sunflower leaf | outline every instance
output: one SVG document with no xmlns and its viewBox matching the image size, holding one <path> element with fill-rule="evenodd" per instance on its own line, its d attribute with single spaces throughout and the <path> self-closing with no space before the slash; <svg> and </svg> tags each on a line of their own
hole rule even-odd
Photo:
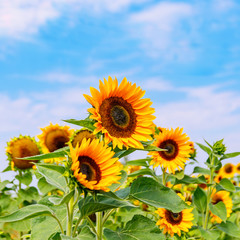
<svg viewBox="0 0 240 240">
<path fill-rule="evenodd" d="M 63 197 L 62 198 L 60 197 L 54 196 L 49 198 L 49 201 L 53 203 L 55 206 L 59 206 L 65 203 L 68 203 L 72 197 L 73 197 L 75 193 L 75 189 L 74 189 Z"/>
<path fill-rule="evenodd" d="M 113 240 L 111 239 L 120 240 L 162 240 L 166 238 L 164 236 L 156 226 L 154 221 L 153 221 L 148 218 L 141 215 L 135 215 L 128 223 L 127 221 L 125 228 L 117 232 L 110 229 L 105 228 L 104 231 L 104 236 L 105 236 L 107 240 Z"/>
<path fill-rule="evenodd" d="M 202 189 L 198 187 L 197 188 L 194 192 L 193 197 L 193 202 L 194 204 L 200 212 L 204 212 L 206 208 L 207 198 L 206 192 Z"/>
<path fill-rule="evenodd" d="M 236 238 L 240 238 L 240 230 L 239 226 L 238 226 L 235 224 L 229 221 L 226 221 L 226 223 L 222 222 L 221 224 L 217 224 L 216 226 L 219 230 L 224 232 L 228 234 L 228 235 Z"/>
<path fill-rule="evenodd" d="M 27 186 L 32 182 L 32 174 L 29 172 L 27 172 L 21 176 L 20 175 L 16 175 L 15 178 L 19 180 L 19 181 Z"/>
<path fill-rule="evenodd" d="M 0 222 L 11 222 L 20 221 L 33 218 L 38 216 L 41 215 L 46 215 L 53 216 L 54 214 L 52 210 L 48 207 L 44 205 L 38 204 L 32 204 L 34 205 L 29 205 L 18 210 L 14 212 L 9 215 L 0 217 Z"/>
<path fill-rule="evenodd" d="M 225 222 L 227 218 L 227 212 L 225 204 L 221 201 L 216 204 L 209 203 L 211 204 L 209 204 L 209 208 L 212 213 L 220 218 Z"/>
<path fill-rule="evenodd" d="M 62 148 L 57 150 L 53 152 L 44 154 L 37 155 L 23 158 L 20 159 L 22 160 L 40 160 L 56 158 L 60 158 L 65 157 L 67 156 L 69 151 L 69 147 L 64 147 Z"/>
<path fill-rule="evenodd" d="M 131 186 L 130 192 L 130 196 L 149 205 L 153 206 L 157 208 L 165 208 L 173 212 L 179 212 L 186 208 L 190 208 L 190 206 L 185 203 L 172 189 L 165 187 L 164 186 L 153 179 L 148 177 L 140 177 L 133 182 Z M 171 201 L 168 200 L 171 199 Z"/>
<path fill-rule="evenodd" d="M 63 120 L 65 122 L 76 125 L 87 128 L 92 131 L 96 130 L 95 129 L 94 125 L 95 123 L 95 121 L 91 119 L 87 118 L 83 120 L 77 120 L 73 119 Z"/>
<path fill-rule="evenodd" d="M 126 162 L 126 165 L 129 166 L 142 166 L 147 167 L 149 166 L 148 162 L 153 158 L 146 158 L 144 159 L 140 159 L 129 161 Z"/>
<path fill-rule="evenodd" d="M 148 168 L 143 168 L 145 169 L 141 169 L 134 172 L 128 175 L 129 177 L 133 177 L 145 175 L 149 175 L 155 177 L 156 177 L 156 175 L 154 171 L 152 169 Z"/>
<path fill-rule="evenodd" d="M 210 170 L 208 169 L 196 166 L 193 171 L 193 173 L 199 173 L 205 175 L 210 175 Z"/>
<path fill-rule="evenodd" d="M 222 160 L 235 157 L 240 155 L 240 152 L 234 152 L 232 153 L 224 154 L 222 158 L 219 160 Z"/>
<path fill-rule="evenodd" d="M 206 146 L 204 146 L 204 145 L 200 143 L 196 143 L 202 150 L 209 154 L 213 151 L 212 150 Z"/>
<path fill-rule="evenodd" d="M 218 183 L 217 187 L 221 186 L 220 187 L 219 191 L 221 189 L 222 189 L 226 190 L 230 192 L 235 192 L 236 190 L 234 185 L 229 179 L 225 178 L 224 178 Z"/>
</svg>

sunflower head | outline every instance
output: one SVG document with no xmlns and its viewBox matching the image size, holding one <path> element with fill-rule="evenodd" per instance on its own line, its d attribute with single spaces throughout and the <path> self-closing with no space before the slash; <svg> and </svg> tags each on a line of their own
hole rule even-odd
<svg viewBox="0 0 240 240">
<path fill-rule="evenodd" d="M 212 204 L 216 204 L 221 201 L 224 203 L 227 211 L 227 217 L 229 217 L 232 211 L 232 207 L 233 205 L 231 197 L 230 196 L 229 197 L 230 193 L 226 191 L 218 191 L 217 193 L 215 188 L 211 196 L 211 200 Z M 210 212 L 211 218 L 211 222 L 214 222 L 221 223 L 222 221 L 219 217 L 211 213 Z"/>
<path fill-rule="evenodd" d="M 141 141 L 147 141 L 151 139 L 152 129 L 153 124 L 152 121 L 156 118 L 152 115 L 155 111 L 151 108 L 152 102 L 148 99 L 142 99 L 145 93 L 141 88 L 130 82 L 129 83 L 125 77 L 119 85 L 116 77 L 113 81 L 109 76 L 108 81 L 104 78 L 104 84 L 101 80 L 99 86 L 100 91 L 97 90 L 91 87 L 90 89 L 92 96 L 83 94 L 86 99 L 93 107 L 87 110 L 91 113 L 90 118 L 96 120 L 94 134 L 101 132 L 104 136 L 104 140 L 107 145 L 111 141 L 114 149 L 117 145 L 121 150 L 123 146 L 138 148 L 143 148 Z"/>
<path fill-rule="evenodd" d="M 99 141 L 99 139 L 92 139 L 94 140 L 84 138 L 81 144 L 74 149 L 70 143 L 70 151 L 72 162 L 71 169 L 76 180 L 83 186 L 91 190 L 100 190 L 107 191 L 111 190 L 108 187 L 114 183 L 117 183 L 120 178 L 120 171 L 122 168 L 122 164 L 118 160 L 118 158 L 113 158 L 114 153 L 111 148 Z"/>
<path fill-rule="evenodd" d="M 72 135 L 70 139 L 70 142 L 74 148 L 78 145 L 81 145 L 81 143 L 84 138 L 94 140 L 92 139 L 96 139 L 96 137 L 93 133 L 93 132 L 88 129 L 84 128 L 83 128 L 79 130 L 76 130 Z"/>
<path fill-rule="evenodd" d="M 236 168 L 236 173 L 239 174 L 240 174 L 240 163 L 237 164 L 235 170 Z"/>
<path fill-rule="evenodd" d="M 236 167 L 235 165 L 231 163 L 228 163 L 226 164 L 220 169 L 219 174 L 220 176 L 221 174 L 222 178 L 233 178 L 236 171 Z"/>
<path fill-rule="evenodd" d="M 223 140 L 224 139 L 220 140 L 215 143 L 214 143 L 213 147 L 213 151 L 217 154 L 219 155 L 223 155 L 225 153 L 226 149 L 226 147 L 224 143 L 223 145 Z"/>
<path fill-rule="evenodd" d="M 194 143 L 191 141 L 188 142 L 191 148 L 190 154 L 190 158 L 195 158 L 196 156 L 196 150 L 194 146 Z"/>
<path fill-rule="evenodd" d="M 189 137 L 185 134 L 182 133 L 183 129 L 176 128 L 174 131 L 174 129 L 168 130 L 170 129 L 163 129 L 162 132 L 155 136 L 156 139 L 153 145 L 158 147 L 162 149 L 164 149 L 164 151 L 160 151 L 150 152 L 147 154 L 152 155 L 153 159 L 153 160 L 149 163 L 154 165 L 153 167 L 161 166 L 165 169 L 170 171 L 169 172 L 174 174 L 176 169 L 180 170 L 180 168 L 184 168 L 186 160 L 190 157 L 191 148 L 188 143 Z"/>
<path fill-rule="evenodd" d="M 74 131 L 69 129 L 71 128 L 68 126 L 60 126 L 57 124 L 53 125 L 51 122 L 50 125 L 44 128 L 41 128 L 42 132 L 43 133 L 37 136 L 39 139 L 42 146 L 43 150 L 45 153 L 52 152 L 63 147 L 67 146 L 67 142 L 68 143 L 73 132 Z"/>
<path fill-rule="evenodd" d="M 176 213 L 172 212 L 169 210 L 162 208 L 158 208 L 155 212 L 159 215 L 160 219 L 157 221 L 156 225 L 159 225 L 159 228 L 162 229 L 164 234 L 168 233 L 169 234 L 173 237 L 175 233 L 179 236 L 181 236 L 181 232 L 184 231 L 184 232 L 188 232 L 189 230 L 193 225 L 194 216 L 192 212 L 193 208 L 189 209 L 185 209 L 180 212 Z M 186 199 L 182 195 L 178 195 L 184 200 Z"/>
<path fill-rule="evenodd" d="M 11 139 L 11 141 L 7 143 L 7 146 L 6 153 L 11 163 L 12 168 L 12 170 L 14 166 L 18 168 L 19 169 L 26 169 L 34 167 L 32 162 L 36 162 L 38 161 L 28 160 L 22 160 L 18 158 L 22 158 L 27 157 L 38 155 L 42 153 L 41 149 L 35 140 L 35 139 L 29 136 L 23 136 L 21 135 L 17 138 L 15 138 Z"/>
</svg>

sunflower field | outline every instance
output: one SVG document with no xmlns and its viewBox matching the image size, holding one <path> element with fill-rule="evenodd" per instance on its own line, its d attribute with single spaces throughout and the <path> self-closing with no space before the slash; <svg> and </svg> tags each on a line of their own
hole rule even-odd
<svg viewBox="0 0 240 240">
<path fill-rule="evenodd" d="M 83 95 L 89 104 L 87 119 L 63 119 L 64 125 L 50 123 L 49 126 L 41 128 L 42 133 L 37 136 L 14 136 L 6 145 L 6 158 L 10 165 L 3 172 L 14 171 L 14 179 L 0 181 L 0 239 L 67 240 L 135 240 L 194 239 L 229 240 L 240 239 L 240 164 L 223 163 L 227 159 L 239 156 L 240 152 L 227 153 L 223 139 L 210 143 L 204 140 L 203 143 L 193 143 L 181 127 L 175 129 L 154 125 L 154 111 L 151 100 L 144 97 L 145 91 L 125 78 L 119 83 L 117 79 L 109 78 L 99 82 L 99 91 L 91 86 L 89 95 Z M 137 151 L 143 154 L 141 159 L 129 160 L 129 156 Z M 196 146 L 207 155 L 207 159 L 198 159 Z M 189 173 L 185 170 L 187 165 L 193 165 L 193 170 Z M 74 128 L 69 127 L 64 123 L 71 124 Z M 198 165 L 204 162 L 204 168 Z"/>
</svg>

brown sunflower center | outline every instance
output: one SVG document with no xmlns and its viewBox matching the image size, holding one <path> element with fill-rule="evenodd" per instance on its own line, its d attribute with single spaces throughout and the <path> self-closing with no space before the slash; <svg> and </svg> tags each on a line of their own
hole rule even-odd
<svg viewBox="0 0 240 240">
<path fill-rule="evenodd" d="M 102 102 L 102 103 L 99 109 L 99 114 L 100 112 L 103 127 L 108 131 L 111 136 L 116 137 L 120 137 L 124 138 L 131 137 L 135 130 L 137 121 L 136 114 L 130 103 L 129 103 L 121 97 L 111 97 L 106 99 Z"/>
<path fill-rule="evenodd" d="M 165 149 L 168 151 L 160 151 L 158 152 L 161 157 L 168 161 L 174 160 L 177 155 L 178 155 L 179 149 L 177 144 L 174 140 L 168 139 L 168 140 L 161 142 L 161 145 L 160 143 L 159 148 Z"/>
<path fill-rule="evenodd" d="M 234 168 L 230 165 L 226 165 L 225 168 L 225 172 L 228 173 L 232 173 L 233 169 Z"/>
<path fill-rule="evenodd" d="M 67 142 L 69 141 L 69 138 L 67 134 L 64 130 L 59 129 L 48 133 L 46 137 L 45 144 L 49 151 L 52 152 L 56 150 L 64 147 L 67 146 Z"/>
<path fill-rule="evenodd" d="M 79 170 L 79 174 L 80 172 L 85 175 L 86 175 L 86 179 L 89 181 L 97 181 L 97 184 L 101 179 L 101 171 L 99 167 L 93 159 L 87 156 L 79 156 L 78 159 L 79 163 L 80 161 Z"/>
<path fill-rule="evenodd" d="M 218 197 L 212 199 L 212 204 L 215 204 L 213 205 L 217 204 L 217 203 L 222 201 L 222 199 Z"/>
<path fill-rule="evenodd" d="M 176 225 L 181 223 L 182 219 L 182 212 L 176 213 L 174 213 L 168 210 L 166 210 L 165 215 L 167 221 L 173 225 Z"/>
<path fill-rule="evenodd" d="M 240 171 L 240 164 L 237 168 L 238 171 Z"/>
</svg>

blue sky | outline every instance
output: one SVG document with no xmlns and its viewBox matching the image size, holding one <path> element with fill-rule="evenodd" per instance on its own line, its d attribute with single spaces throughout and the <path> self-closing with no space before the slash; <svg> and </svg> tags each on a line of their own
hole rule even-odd
<svg viewBox="0 0 240 240">
<path fill-rule="evenodd" d="M 0 5 L 0 74 L 1 78 L 0 97 L 0 155 L 3 162 L 0 170 L 6 167 L 4 148 L 8 140 L 20 134 L 34 135 L 40 133 L 40 128 L 48 125 L 50 121 L 62 124 L 61 119 L 75 118 L 80 119 L 85 118 L 89 105 L 81 95 L 89 92 L 89 86 L 98 87 L 99 79 L 116 76 L 120 82 L 125 75 L 129 81 L 134 82 L 146 91 L 146 97 L 150 97 L 156 110 L 156 125 L 168 127 L 184 127 L 184 131 L 190 136 L 193 141 L 203 142 L 203 137 L 211 142 L 224 138 L 229 151 L 240 151 L 239 137 L 240 133 L 240 31 L 240 3 L 236 0 L 167 1 L 141 0 L 38 0 L 1 0 Z"/>
</svg>

